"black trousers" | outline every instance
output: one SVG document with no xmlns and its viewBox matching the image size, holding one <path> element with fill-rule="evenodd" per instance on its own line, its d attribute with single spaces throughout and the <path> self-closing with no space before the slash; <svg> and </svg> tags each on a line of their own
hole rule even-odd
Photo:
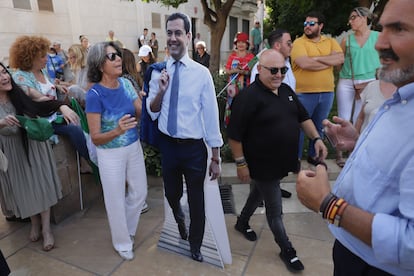
<svg viewBox="0 0 414 276">
<path fill-rule="evenodd" d="M 0 249 L 0 274 L 1 276 L 5 275 L 9 275 L 10 274 L 10 270 L 5 258 L 3 254 Z"/>
<path fill-rule="evenodd" d="M 183 222 L 185 218 L 181 207 L 180 200 L 183 194 L 183 175 L 186 183 L 189 209 L 190 216 L 189 239 L 191 250 L 198 250 L 201 246 L 203 238 L 205 225 L 204 185 L 207 163 L 207 149 L 202 139 L 197 140 L 191 139 L 175 139 L 161 134 L 160 148 L 162 156 L 162 164 L 165 195 L 174 215 L 176 222 Z"/>
<path fill-rule="evenodd" d="M 282 218 L 282 202 L 280 186 L 280 180 L 278 179 L 266 181 L 261 181 L 252 179 L 251 184 L 252 188 L 245 204 L 242 210 L 239 218 L 241 221 L 248 222 L 262 200 L 264 199 L 267 221 L 276 242 L 282 250 L 292 247 L 292 246 L 286 233 Z"/>
<path fill-rule="evenodd" d="M 372 266 L 368 264 L 363 260 L 359 257 L 354 254 L 350 251 L 343 245 L 337 240 L 335 240 L 333 250 L 334 272 L 334 276 L 387 276 L 392 275 L 378 268 Z"/>
</svg>

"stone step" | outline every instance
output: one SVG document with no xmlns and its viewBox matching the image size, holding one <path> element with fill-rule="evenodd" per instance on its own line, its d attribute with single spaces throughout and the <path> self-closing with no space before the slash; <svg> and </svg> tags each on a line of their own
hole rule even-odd
<svg viewBox="0 0 414 276">
<path fill-rule="evenodd" d="M 235 163 L 222 163 L 222 170 L 220 182 L 222 184 L 241 184 L 237 176 L 236 166 Z M 329 159 L 325 161 L 328 167 L 328 175 L 330 181 L 335 181 L 341 170 L 341 168 L 336 164 L 334 159 Z M 296 174 L 291 173 L 286 177 L 281 180 L 281 182 L 285 182 L 294 183 L 296 182 Z M 308 164 L 306 160 L 301 160 L 301 169 L 314 169 L 313 165 Z"/>
</svg>

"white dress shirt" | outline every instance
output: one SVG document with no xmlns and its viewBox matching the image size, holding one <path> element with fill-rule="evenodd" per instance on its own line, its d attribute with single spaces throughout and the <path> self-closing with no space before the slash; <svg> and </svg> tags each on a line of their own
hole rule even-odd
<svg viewBox="0 0 414 276">
<path fill-rule="evenodd" d="M 194 61 L 187 54 L 180 59 L 181 65 L 179 68 L 180 72 L 179 77 L 179 91 L 177 109 L 177 133 L 174 138 L 181 138 L 204 139 L 209 147 L 218 147 L 222 146 L 223 142 L 220 130 L 218 105 L 213 80 L 209 71 L 206 67 Z M 152 71 L 151 80 L 149 84 L 149 93 L 147 101 L 147 109 L 149 114 L 154 121 L 158 118 L 158 127 L 161 132 L 168 135 L 167 126 L 170 98 L 172 78 L 175 70 L 174 60 L 171 56 L 167 62 L 166 69 L 170 77 L 169 81 L 169 85 L 164 95 L 160 112 L 152 112 L 150 108 L 150 104 L 156 96 L 159 90 L 159 80 L 161 72 L 154 70 Z"/>
</svg>

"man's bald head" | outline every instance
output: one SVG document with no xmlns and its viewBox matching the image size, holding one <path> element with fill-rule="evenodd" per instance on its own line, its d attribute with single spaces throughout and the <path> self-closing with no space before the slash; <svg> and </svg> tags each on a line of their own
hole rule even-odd
<svg viewBox="0 0 414 276">
<path fill-rule="evenodd" d="M 278 51 L 274 49 L 268 49 L 263 52 L 260 57 L 258 66 L 259 76 L 260 81 L 268 88 L 273 91 L 278 89 L 283 81 L 285 70 L 283 74 L 282 73 L 285 67 L 285 59 L 283 55 Z M 271 72 L 277 69 L 277 72 L 273 74 Z"/>
</svg>

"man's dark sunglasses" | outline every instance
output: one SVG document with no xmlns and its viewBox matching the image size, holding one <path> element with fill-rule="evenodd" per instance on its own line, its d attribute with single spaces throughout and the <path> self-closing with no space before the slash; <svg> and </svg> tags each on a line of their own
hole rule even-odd
<svg viewBox="0 0 414 276">
<path fill-rule="evenodd" d="M 319 22 L 311 21 L 306 21 L 302 24 L 304 24 L 304 28 L 305 27 L 308 25 L 312 27 L 316 25 L 317 24 L 319 24 Z"/>
<path fill-rule="evenodd" d="M 280 72 L 282 75 L 286 74 L 286 72 L 290 69 L 287 67 L 280 67 L 282 68 L 274 67 L 267 67 L 263 65 L 260 66 L 268 70 L 269 70 L 272 75 L 276 75 L 280 70 Z"/>
<path fill-rule="evenodd" d="M 116 58 L 116 56 L 119 56 L 121 59 L 122 57 L 121 53 L 117 52 L 114 52 L 106 54 L 106 58 L 111 61 L 114 61 Z"/>
</svg>

